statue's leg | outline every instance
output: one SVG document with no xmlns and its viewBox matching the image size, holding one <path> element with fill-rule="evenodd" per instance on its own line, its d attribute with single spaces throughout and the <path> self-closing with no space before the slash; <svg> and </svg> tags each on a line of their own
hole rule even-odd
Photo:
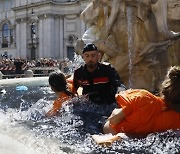
<svg viewBox="0 0 180 154">
<path fill-rule="evenodd" d="M 160 34 L 160 39 L 167 39 L 175 37 L 179 34 L 172 31 L 168 28 L 167 19 L 167 0 L 158 0 L 155 4 L 151 4 L 152 11 L 155 16 L 157 25 L 158 31 Z"/>
</svg>

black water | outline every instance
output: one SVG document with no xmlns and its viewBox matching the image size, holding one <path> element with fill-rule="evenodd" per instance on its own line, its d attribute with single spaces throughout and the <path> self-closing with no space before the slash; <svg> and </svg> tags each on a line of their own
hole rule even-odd
<svg viewBox="0 0 180 154">
<path fill-rule="evenodd" d="M 173 131 L 169 130 L 165 132 L 159 133 L 150 134 L 145 138 L 141 139 L 133 138 L 126 138 L 121 141 L 115 141 L 112 145 L 108 146 L 104 146 L 98 145 L 93 141 L 91 135 L 94 134 L 100 134 L 102 131 L 102 126 L 105 121 L 110 114 L 112 110 L 116 107 L 116 104 L 110 105 L 96 105 L 90 102 L 84 97 L 77 97 L 66 103 L 62 108 L 59 115 L 55 117 L 47 118 L 44 116 L 46 111 L 50 108 L 55 97 L 51 90 L 48 86 L 34 86 L 28 85 L 28 90 L 17 90 L 15 85 L 10 86 L 1 87 L 0 102 L 0 107 L 1 111 L 6 115 L 11 108 L 16 114 L 16 116 L 12 116 L 13 121 L 20 125 L 26 129 L 30 132 L 34 133 L 37 138 L 45 138 L 54 139 L 58 144 L 57 149 L 57 153 L 61 153 L 58 150 L 66 153 L 99 154 L 104 153 L 102 154 L 133 153 L 156 153 L 173 154 L 180 153 L 180 131 Z"/>
</svg>

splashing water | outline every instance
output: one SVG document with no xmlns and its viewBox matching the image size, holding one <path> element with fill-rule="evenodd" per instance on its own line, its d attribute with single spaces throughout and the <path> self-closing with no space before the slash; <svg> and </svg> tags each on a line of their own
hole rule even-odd
<svg viewBox="0 0 180 154">
<path fill-rule="evenodd" d="M 65 66 L 69 69 L 68 70 L 66 73 L 71 75 L 74 71 L 75 70 L 81 66 L 83 63 L 84 65 L 84 61 L 81 56 L 82 55 L 79 55 L 75 53 L 74 56 L 74 57 L 73 61 L 68 60 L 68 58 L 65 60 L 68 61 L 67 66 Z"/>
<path fill-rule="evenodd" d="M 142 139 L 130 138 L 123 139 L 121 142 L 119 141 L 114 142 L 111 146 L 105 147 L 96 144 L 92 139 L 91 135 L 96 134 L 100 134 L 102 131 L 102 126 L 104 122 L 116 106 L 116 103 L 110 106 L 104 105 L 96 105 L 88 101 L 85 96 L 73 98 L 71 101 L 64 103 L 64 104 L 60 111 L 60 115 L 55 117 L 47 118 L 43 115 L 52 107 L 52 102 L 55 98 L 55 95 L 47 85 L 41 86 L 37 85 L 26 85 L 29 89 L 26 91 L 16 91 L 16 85 L 3 86 L 3 90 L 7 92 L 0 96 L 0 137 L 8 139 L 9 143 L 16 145 L 16 149 L 12 152 L 18 153 L 18 147 L 27 152 L 24 153 L 43 154 L 75 153 L 77 154 L 102 153 L 170 153 L 174 154 L 180 152 L 180 131 L 174 132 L 170 130 L 162 133 L 157 133 L 151 134 L 145 138 Z M 5 148 L 0 143 L 0 153 L 7 154 L 1 150 Z M 8 146 L 5 150 L 12 147 L 13 146 Z"/>
</svg>

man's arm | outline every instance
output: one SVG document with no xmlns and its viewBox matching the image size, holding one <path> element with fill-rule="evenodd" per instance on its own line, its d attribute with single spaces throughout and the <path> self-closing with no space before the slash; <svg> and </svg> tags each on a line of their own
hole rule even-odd
<svg viewBox="0 0 180 154">
<path fill-rule="evenodd" d="M 73 77 L 72 85 L 72 89 L 73 93 L 77 93 L 77 91 L 80 86 L 78 82 L 78 72 L 75 70 Z"/>
</svg>

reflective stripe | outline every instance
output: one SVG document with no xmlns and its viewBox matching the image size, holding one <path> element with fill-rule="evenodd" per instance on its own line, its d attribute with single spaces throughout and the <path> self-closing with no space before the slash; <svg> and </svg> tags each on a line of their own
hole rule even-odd
<svg viewBox="0 0 180 154">
<path fill-rule="evenodd" d="M 87 80 L 78 80 L 79 85 L 90 85 L 89 81 Z"/>
<path fill-rule="evenodd" d="M 109 78 L 107 77 L 99 77 L 101 78 L 97 78 L 93 79 L 93 82 L 94 84 L 107 83 L 109 82 Z"/>
</svg>

